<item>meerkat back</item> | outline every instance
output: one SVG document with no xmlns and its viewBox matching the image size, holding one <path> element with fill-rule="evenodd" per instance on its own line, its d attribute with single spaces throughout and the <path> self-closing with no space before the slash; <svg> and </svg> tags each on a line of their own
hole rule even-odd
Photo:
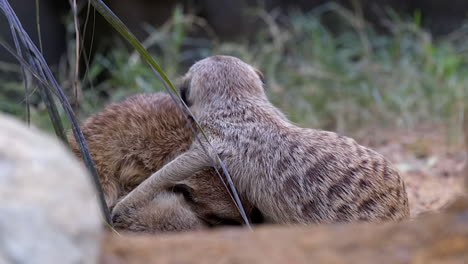
<svg viewBox="0 0 468 264">
<path fill-rule="evenodd" d="M 184 78 L 181 88 L 183 97 L 207 134 L 213 147 L 212 156 L 217 153 L 225 164 L 239 192 L 262 213 L 268 222 L 283 223 L 321 223 L 355 221 L 371 221 L 400 220 L 409 216 L 408 200 L 403 180 L 391 164 L 381 155 L 356 143 L 353 139 L 330 132 L 299 127 L 287 120 L 280 110 L 273 106 L 265 95 L 261 78 L 253 67 L 236 58 L 228 56 L 214 56 L 201 60 L 193 65 Z M 132 193 L 116 206 L 117 211 L 139 200 L 145 188 L 161 188 L 189 176 L 188 172 L 195 171 L 210 165 L 198 142 L 193 141 L 191 148 L 161 170 L 152 175 L 139 190 Z"/>
</svg>

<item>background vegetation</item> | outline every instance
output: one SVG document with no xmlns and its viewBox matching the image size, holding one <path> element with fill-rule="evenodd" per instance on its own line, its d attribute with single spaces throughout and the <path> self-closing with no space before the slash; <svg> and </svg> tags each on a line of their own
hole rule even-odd
<svg viewBox="0 0 468 264">
<path fill-rule="evenodd" d="M 424 124 L 434 124 L 447 126 L 455 137 L 460 134 L 467 91 L 468 67 L 468 27 L 463 27 L 448 35 L 435 39 L 420 26 L 420 14 L 416 13 L 411 17 L 400 17 L 389 11 L 384 19 L 385 30 L 377 30 L 356 13 L 335 5 L 325 5 L 310 12 L 290 11 L 287 15 L 256 9 L 250 11 L 250 15 L 259 21 L 261 30 L 254 36 L 221 42 L 202 19 L 186 13 L 179 7 L 174 10 L 170 20 L 158 28 L 146 26 L 149 37 L 143 41 L 172 81 L 184 73 L 193 61 L 214 54 L 230 54 L 241 58 L 262 70 L 266 78 L 266 88 L 272 101 L 287 113 L 290 119 L 304 126 L 327 129 L 348 133 L 364 128 L 381 127 L 385 128 L 394 127 L 412 128 Z M 163 86 L 150 69 L 134 50 L 125 45 L 123 39 L 111 39 L 112 49 L 95 46 L 96 53 L 85 69 L 86 72 L 80 82 L 77 112 L 84 117 L 100 109 L 105 105 L 137 92 L 153 92 L 163 90 Z M 4 77 L 0 94 L 0 110 L 25 118 L 24 85 L 16 78 Z M 61 85 L 73 97 L 74 48 L 69 48 L 68 54 L 56 70 Z M 44 129 L 52 131 L 46 109 L 37 94 L 32 94 L 31 121 Z M 68 18 L 68 47 L 75 47 L 73 17 Z M 20 68 L 10 64 L 0 64 L 1 70 L 5 72 L 20 73 Z M 325 26 L 324 19 L 333 20 L 335 26 L 331 28 Z"/>
</svg>

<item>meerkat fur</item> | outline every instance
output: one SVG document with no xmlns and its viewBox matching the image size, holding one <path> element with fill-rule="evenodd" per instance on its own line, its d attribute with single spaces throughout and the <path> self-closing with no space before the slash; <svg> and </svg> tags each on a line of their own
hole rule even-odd
<svg viewBox="0 0 468 264">
<path fill-rule="evenodd" d="M 253 67 L 236 58 L 228 56 L 212 56 L 197 62 L 188 70 L 180 89 L 181 95 L 207 135 L 212 146 L 206 154 L 195 140 L 188 150 L 164 166 L 119 202 L 114 209 L 114 214 L 125 209 L 152 192 L 156 192 L 188 177 L 194 173 L 210 166 L 210 157 L 214 159 L 217 153 L 226 166 L 239 193 L 261 212 L 267 222 L 284 223 L 324 223 L 335 222 L 400 220 L 409 216 L 408 201 L 404 183 L 395 168 L 380 154 L 356 143 L 353 139 L 330 132 L 299 127 L 289 121 L 266 97 L 260 76 Z"/>
<path fill-rule="evenodd" d="M 102 110 L 86 119 L 82 124 L 82 130 L 87 142 L 90 153 L 95 163 L 107 204 L 111 208 L 123 197 L 147 178 L 181 153 L 189 149 L 192 141 L 193 134 L 182 114 L 168 94 L 160 93 L 135 94 L 119 102 L 108 105 Z M 215 173 L 214 169 L 207 169 L 192 173 L 192 176 L 156 193 L 152 192 L 143 199 L 138 201 L 138 206 L 127 208 L 118 215 L 114 215 L 115 228 L 128 231 L 151 233 L 192 230 L 212 226 L 238 224 L 242 223 L 242 218 L 231 198 L 222 181 Z M 79 148 L 73 136 L 69 133 L 68 137 L 73 153 L 81 158 Z M 253 209 L 244 201 L 244 206 L 249 213 Z"/>
</svg>

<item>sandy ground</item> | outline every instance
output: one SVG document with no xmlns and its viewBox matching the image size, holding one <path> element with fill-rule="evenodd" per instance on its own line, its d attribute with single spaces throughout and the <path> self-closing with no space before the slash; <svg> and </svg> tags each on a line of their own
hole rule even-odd
<svg viewBox="0 0 468 264">
<path fill-rule="evenodd" d="M 416 221 L 407 221 L 374 225 L 365 224 L 349 225 L 326 225 L 313 228 L 268 226 L 259 228 L 254 232 L 238 229 L 224 229 L 153 236 L 121 236 L 109 235 L 104 238 L 102 255 L 100 260 L 101 264 L 186 263 L 310 263 L 312 259 L 317 263 L 375 263 L 377 258 L 381 264 L 410 263 L 449 263 L 458 264 L 467 263 L 468 255 L 466 250 L 468 244 L 466 224 L 468 220 L 466 216 L 467 200 L 458 200 L 457 206 L 450 207 L 460 213 L 451 214 L 429 214 Z M 383 154 L 396 165 L 405 181 L 413 217 L 429 211 L 437 211 L 460 195 L 463 191 L 464 168 L 468 158 L 462 139 L 450 144 L 445 130 L 432 128 L 407 131 L 397 131 L 393 128 L 386 131 L 377 130 L 353 136 L 362 144 L 369 146 Z"/>
<path fill-rule="evenodd" d="M 437 211 L 462 193 L 464 185 L 464 167 L 468 157 L 464 144 L 460 137 L 456 138 L 449 138 L 448 133 L 442 128 L 427 127 L 409 131 L 397 131 L 391 130 L 383 132 L 369 131 L 361 133 L 356 137 L 360 143 L 371 147 L 386 156 L 399 170 L 406 183 L 412 217 L 428 211 Z"/>
</svg>

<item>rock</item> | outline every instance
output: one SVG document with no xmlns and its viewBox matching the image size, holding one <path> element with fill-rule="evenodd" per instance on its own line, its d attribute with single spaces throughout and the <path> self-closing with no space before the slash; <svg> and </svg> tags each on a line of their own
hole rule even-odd
<svg viewBox="0 0 468 264">
<path fill-rule="evenodd" d="M 0 263 L 45 263 L 96 263 L 99 249 L 101 235 L 101 216 L 97 206 L 96 196 L 88 174 L 75 157 L 57 140 L 33 128 L 29 128 L 12 118 L 0 113 L 0 247 Z"/>
<path fill-rule="evenodd" d="M 423 264 L 448 263 L 457 264 L 468 263 L 468 200 L 460 200 L 444 214 L 428 214 L 407 222 L 378 224 L 362 223 L 329 225 L 310 227 L 269 226 L 256 228 L 253 232 L 243 229 L 230 229 L 207 232 L 197 232 L 157 236 L 121 236 L 109 235 L 104 239 L 101 263 L 106 264 L 182 263 L 186 264 L 205 263 L 254 263 L 258 264 L 309 263 L 320 263 L 401 264 L 406 263 Z"/>
</svg>

